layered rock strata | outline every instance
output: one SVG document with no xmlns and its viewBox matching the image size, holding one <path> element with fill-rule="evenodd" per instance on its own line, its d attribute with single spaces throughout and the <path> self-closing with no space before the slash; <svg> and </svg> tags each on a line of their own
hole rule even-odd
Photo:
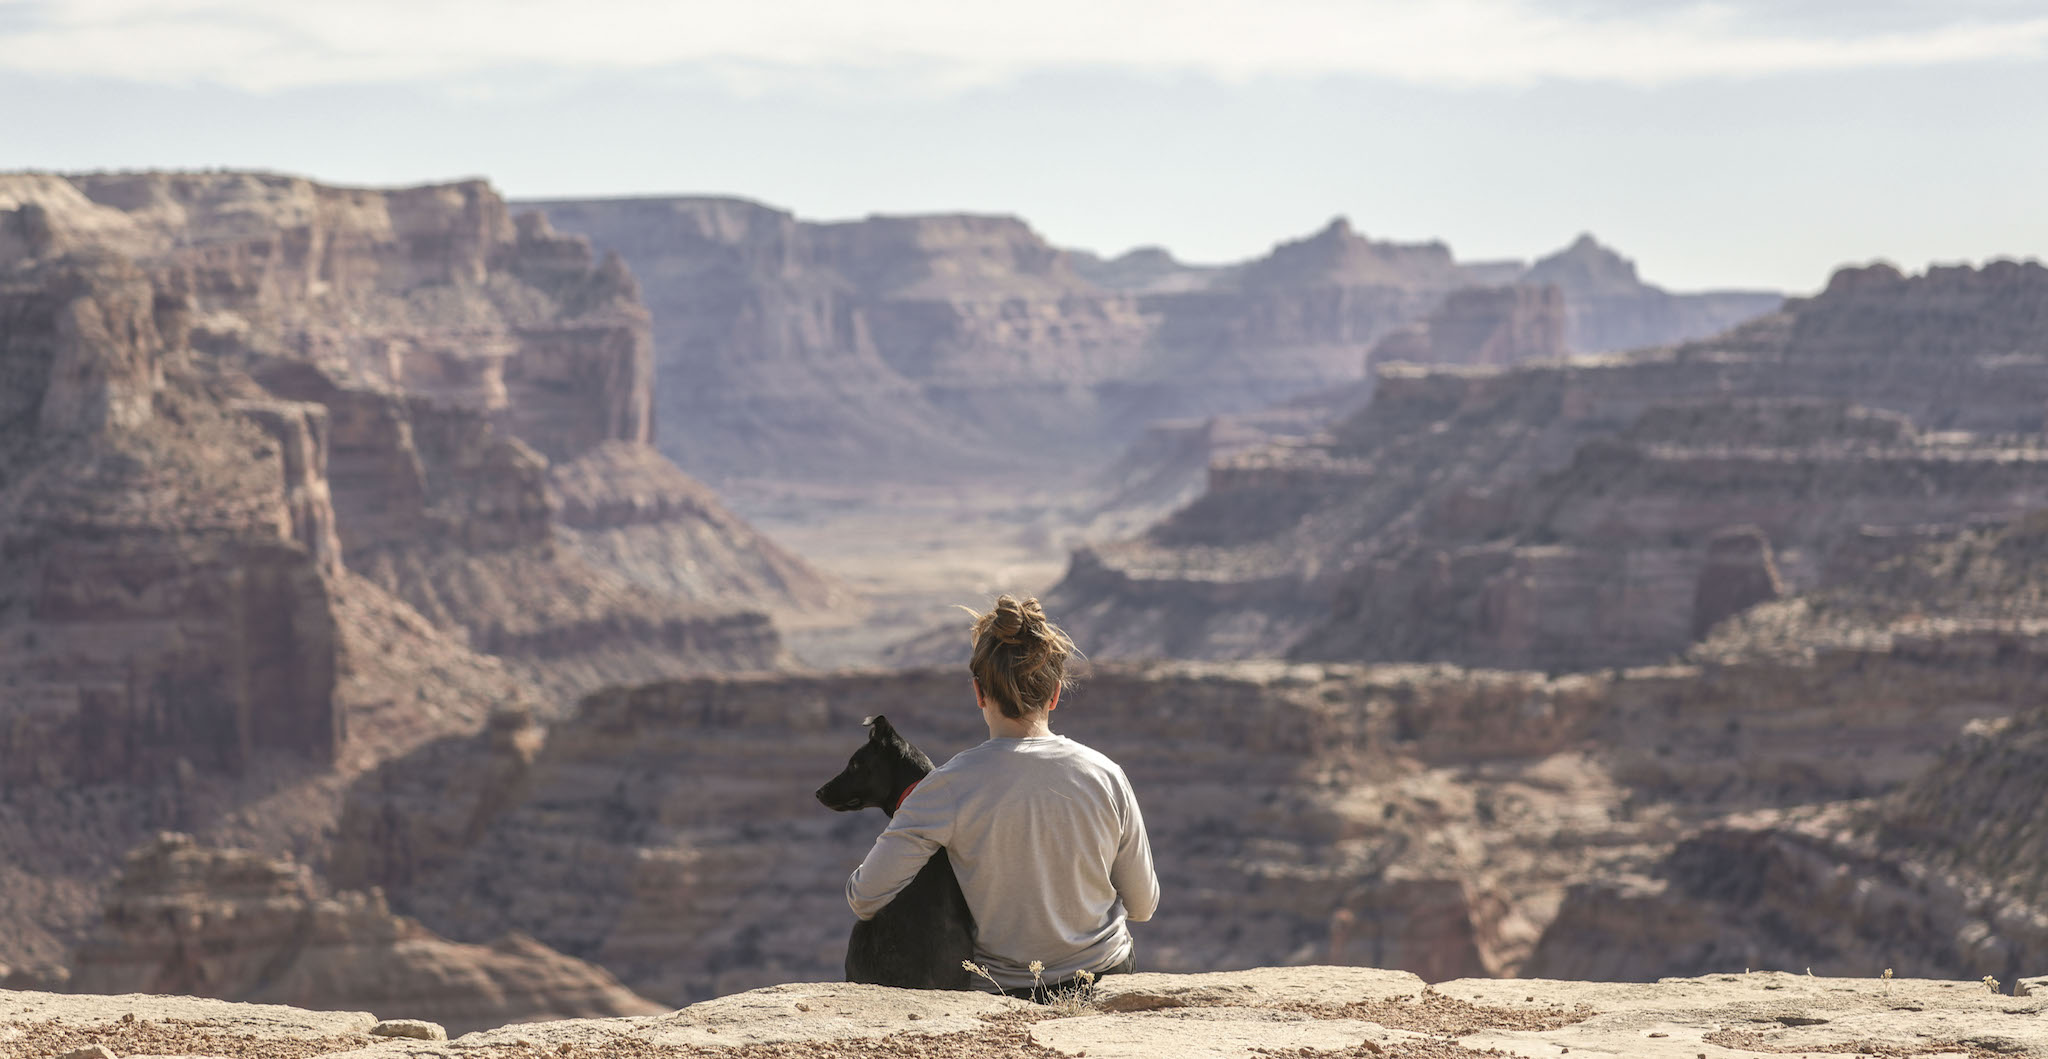
<svg viewBox="0 0 2048 1059">
<path fill-rule="evenodd" d="M 325 893 L 304 866 L 239 850 L 202 848 L 188 836 L 168 833 L 129 854 L 122 877 L 112 886 L 101 927 L 78 949 L 67 991 L 87 993 L 169 993 L 334 1010 L 374 1009 L 393 1017 L 430 1019 L 458 1033 L 528 1020 L 649 1014 L 662 1009 L 628 991 L 601 969 L 553 951 L 529 938 L 508 936 L 489 946 L 454 944 L 389 911 L 380 893 Z"/>
<path fill-rule="evenodd" d="M 1534 262 L 1516 281 L 1531 286 L 1555 285 L 1565 298 L 1567 319 L 1563 341 L 1574 352 L 1593 353 L 1639 349 L 1710 336 L 1735 324 L 1773 311 L 1784 301 L 1779 294 L 1761 291 L 1717 291 L 1677 295 L 1641 281 L 1635 263 L 1583 233 L 1564 249 Z"/>
<path fill-rule="evenodd" d="M 1139 537 L 1081 552 L 1051 602 L 1097 651 L 1114 655 L 1247 656 L 1291 651 L 1304 658 L 1446 659 L 1475 664 L 1560 668 L 1653 662 L 1683 650 L 1722 604 L 1699 593 L 1718 536 L 1747 525 L 1761 530 L 1783 589 L 1797 592 L 1846 579 L 1886 554 L 1868 550 L 1877 536 L 2017 516 L 2041 504 L 2042 409 L 2048 406 L 2048 360 L 2026 323 L 2048 298 L 2048 268 L 2001 261 L 1980 269 L 1938 269 L 1910 281 L 1887 266 L 1842 271 L 1823 294 L 1717 339 L 1671 350 L 1512 368 L 1384 369 L 1371 405 L 1317 437 L 1217 461 L 1204 496 Z"/>
<path fill-rule="evenodd" d="M 1829 590 L 1762 606 L 1723 627 L 1695 653 L 1718 667 L 1773 668 L 1778 660 L 1803 657 L 1845 676 L 1845 661 L 1881 652 L 1903 664 L 1948 675 L 1910 688 L 1907 694 L 2008 703 L 2014 712 L 1973 721 L 1926 769 L 1881 797 L 1846 805 L 1734 816 L 1706 826 L 1636 878 L 1585 881 L 1572 890 L 1530 961 L 1530 973 L 1632 979 L 1744 966 L 1811 966 L 1822 972 L 1879 964 L 1925 973 L 2016 980 L 2048 953 L 2048 885 L 2041 814 L 2047 717 L 2025 689 L 2048 660 L 2042 520 L 2038 516 L 2006 530 L 1974 532 L 1907 551 L 1863 578 Z"/>
<path fill-rule="evenodd" d="M 1367 365 L 1391 362 L 1438 364 L 1505 365 L 1528 359 L 1557 358 L 1571 351 L 1566 343 L 1567 315 L 1564 293 L 1554 284 L 1467 288 L 1451 292 L 1425 319 L 1397 330 L 1373 346 Z"/>
<path fill-rule="evenodd" d="M 779 649 L 768 625 L 734 609 L 810 606 L 800 562 L 777 550 L 769 562 L 789 571 L 794 591 L 745 571 L 760 539 L 728 515 L 707 525 L 685 504 L 642 512 L 633 523 L 644 547 L 696 565 L 707 582 L 734 566 L 732 580 L 768 594 L 754 601 L 733 590 L 692 598 L 680 582 L 655 583 L 558 544 L 549 469 L 610 446 L 644 450 L 622 462 L 658 463 L 652 449 L 653 364 L 648 319 L 635 282 L 619 258 L 596 259 L 585 240 L 552 232 L 538 214 L 513 220 L 502 199 L 482 181 L 387 191 L 334 188 L 295 178 L 245 173 L 9 177 L 1 196 L 40 233 L 42 257 L 69 247 L 108 248 L 134 257 L 162 297 L 184 307 L 191 345 L 214 363 L 246 372 L 262 386 L 245 406 L 291 452 L 319 450 L 320 458 L 286 467 L 295 518 L 326 561 L 361 572 L 445 626 L 462 630 L 484 650 L 520 655 L 538 674 L 565 688 L 587 687 L 613 664 L 621 677 L 774 664 Z M 637 660 L 569 657 L 592 645 L 593 629 L 630 644 Z M 324 411 L 317 425 L 283 403 Z M 317 510 L 323 487 L 331 499 L 331 515 Z"/>
<path fill-rule="evenodd" d="M 121 853 L 161 827 L 322 860 L 341 789 L 359 771 L 430 740 L 475 730 L 494 707 L 543 711 L 605 681 L 776 664 L 780 643 L 760 605 L 805 606 L 823 591 L 802 563 L 759 539 L 653 451 L 648 327 L 630 273 L 535 219 L 515 220 L 482 182 L 389 191 L 344 189 L 268 174 L 0 175 L 0 586 L 0 963 L 56 966 L 97 916 L 97 895 Z M 611 530 L 614 519 L 645 549 L 693 565 L 693 581 L 651 585 L 566 538 Z M 558 478 L 577 496 L 629 497 L 585 507 L 573 532 L 561 523 Z"/>
<path fill-rule="evenodd" d="M 1426 314 L 1458 288 L 1515 284 L 1527 269 L 1519 263 L 1460 263 L 1442 243 L 1402 244 L 1368 239 L 1340 218 L 1308 237 L 1281 243 L 1266 257 L 1225 267 L 1187 267 L 1161 252 L 1139 252 L 1112 262 L 1054 248 L 1021 221 L 1007 217 L 940 215 L 816 223 L 740 199 L 683 198 L 535 202 L 554 225 L 620 252 L 644 281 L 657 324 L 662 445 L 681 465 L 716 478 L 833 481 L 855 471 L 867 479 L 966 480 L 993 473 L 1069 486 L 1047 469 L 1095 463 L 1136 437 L 1147 421 L 1240 412 L 1361 377 L 1365 355 L 1383 335 Z M 1770 295 L 1704 305 L 1640 284 L 1627 265 L 1627 291 L 1601 286 L 1655 342 L 1699 337 L 1776 306 Z M 1659 324 L 1628 299 L 1634 293 L 1692 307 Z M 1517 334 L 1522 346 L 1553 344 L 1560 335 Z M 1606 302 L 1575 308 L 1586 319 L 1607 319 Z M 1583 284 L 1562 275 L 1565 301 Z M 1548 318 L 1565 327 L 1565 307 L 1554 305 Z"/>
<path fill-rule="evenodd" d="M 344 719 L 334 708 L 337 632 L 327 575 L 334 568 L 333 513 L 321 489 L 319 418 L 305 409 L 266 405 L 253 420 L 235 410 L 236 380 L 208 373 L 183 344 L 187 307 L 119 258 L 69 257 L 31 263 L 0 263 L 0 359 L 12 381 L 9 414 L 0 429 L 0 460 L 10 471 L 0 489 L 0 509 L 7 512 L 0 582 L 10 586 L 0 607 L 0 660 L 8 674 L 0 727 L 0 790 L 162 777 L 179 764 L 234 771 L 261 749 L 283 749 L 329 762 L 344 736 Z"/>
<path fill-rule="evenodd" d="M 1946 735 L 2028 696 L 2032 669 L 1872 652 L 1814 665 L 1769 662 L 1566 677 L 1415 667 L 1232 665 L 1101 667 L 1063 704 L 1061 730 L 1113 756 L 1133 778 L 1167 891 L 1157 919 L 1136 929 L 1144 966 L 1173 970 L 1326 960 L 1401 967 L 1435 978 L 1521 971 L 1574 883 L 1641 876 L 1696 826 L 1732 811 L 1855 798 L 1892 789 L 1929 765 Z M 453 937 L 486 937 L 514 929 L 612 970 L 637 991 L 672 1003 L 789 978 L 836 978 L 844 950 L 843 881 L 883 824 L 879 815 L 830 815 L 808 793 L 842 766 L 865 716 L 883 712 L 939 760 L 984 736 L 956 669 L 817 678 L 723 678 L 610 690 L 587 699 L 578 715 L 549 729 L 509 716 L 486 738 L 443 742 L 367 776 L 352 792 L 333 866 L 346 886 L 384 885 L 398 907 Z"/>
</svg>

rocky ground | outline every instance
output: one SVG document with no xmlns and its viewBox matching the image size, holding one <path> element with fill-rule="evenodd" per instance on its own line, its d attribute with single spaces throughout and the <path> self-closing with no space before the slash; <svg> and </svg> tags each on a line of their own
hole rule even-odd
<svg viewBox="0 0 2048 1059">
<path fill-rule="evenodd" d="M 1042 1006 L 1008 998 L 842 984 L 777 985 L 650 1016 L 523 1023 L 444 1040 L 381 1036 L 377 1015 L 154 996 L 82 996 L 0 991 L 0 1053 L 14 1059 L 53 1059 L 73 1055 L 391 1059 L 533 1059 L 540 1056 L 603 1056 L 624 1059 L 807 1059 L 811 1057 L 1092 1057 L 1096 1059 L 1231 1059 L 1276 1056 L 1414 1059 L 1481 1057 L 1627 1056 L 1636 1059 L 1772 1059 L 1780 1055 L 1867 1056 L 1889 1059 L 1985 1059 L 2048 1055 L 2048 978 L 1995 990 L 1986 983 L 1869 978 L 1825 978 L 1779 972 L 1743 973 L 1635 984 L 1460 979 L 1429 987 L 1408 973 L 1355 968 L 1295 967 L 1188 975 L 1140 974 L 1104 979 L 1091 994 Z"/>
</svg>

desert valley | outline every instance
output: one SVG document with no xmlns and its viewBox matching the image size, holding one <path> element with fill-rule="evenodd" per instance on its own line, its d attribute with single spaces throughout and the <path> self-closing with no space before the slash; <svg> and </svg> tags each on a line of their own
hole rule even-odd
<svg viewBox="0 0 2048 1059">
<path fill-rule="evenodd" d="M 1121 761 L 1144 805 L 1166 897 L 1138 934 L 1142 970 L 1186 974 L 1324 965 L 1411 973 L 1418 984 L 1520 978 L 1634 983 L 1750 972 L 2016 982 L 2048 971 L 2048 269 L 2028 259 L 1929 268 L 1848 263 L 1800 298 L 1762 290 L 1666 291 L 1590 235 L 1535 260 L 1463 260 L 1445 243 L 1376 240 L 1342 217 L 1232 264 L 1188 264 L 1155 247 L 1110 257 L 1059 247 L 1017 216 L 936 214 L 819 222 L 749 200 L 695 197 L 510 201 L 485 180 L 376 190 L 263 171 L 0 173 L 0 988 L 41 993 L 162 993 L 433 1019 L 455 1034 L 529 1020 L 643 1016 L 762 987 L 838 980 L 849 923 L 841 886 L 881 825 L 876 814 L 830 814 L 812 798 L 879 712 L 940 761 L 979 740 L 960 612 L 1006 590 L 1040 596 L 1090 659 L 1059 728 Z"/>
</svg>

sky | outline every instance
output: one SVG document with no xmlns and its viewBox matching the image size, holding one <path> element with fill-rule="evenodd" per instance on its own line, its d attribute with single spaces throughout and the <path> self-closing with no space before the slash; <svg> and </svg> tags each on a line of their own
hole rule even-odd
<svg viewBox="0 0 2048 1059">
<path fill-rule="evenodd" d="M 345 184 L 404 185 L 483 175 L 514 198 L 731 193 L 820 219 L 957 210 L 1020 215 L 1053 242 L 1108 254 L 1158 244 L 1195 263 L 1248 259 L 1342 215 L 1373 238 L 1446 241 L 1461 259 L 1536 258 L 1587 231 L 1636 260 L 1647 279 L 1678 290 L 1735 287 L 1814 291 L 1837 265 L 1883 259 L 1904 266 L 2048 255 L 2048 4 L 2037 0 L 1409 0 L 1042 0 L 1029 4 L 938 0 L 348 0 L 0 0 L 0 169 L 264 168 Z"/>
</svg>

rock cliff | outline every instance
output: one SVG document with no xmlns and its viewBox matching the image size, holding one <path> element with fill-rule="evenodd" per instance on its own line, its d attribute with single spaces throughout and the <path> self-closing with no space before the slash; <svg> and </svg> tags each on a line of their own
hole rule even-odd
<svg viewBox="0 0 2048 1059">
<path fill-rule="evenodd" d="M 294 750 L 321 764 L 332 760 L 345 728 L 333 705 L 338 635 L 328 576 L 335 562 L 331 512 L 320 483 L 321 417 L 315 410 L 269 403 L 242 415 L 235 399 L 257 393 L 194 362 L 184 342 L 186 307 L 120 258 L 65 257 L 0 267 L 0 349 L 11 407 L 0 431 L 0 509 L 6 510 L 0 648 L 6 669 L 5 724 L 0 729 L 0 789 L 161 778 L 180 761 L 232 772 L 260 749 Z"/>
<path fill-rule="evenodd" d="M 649 326 L 629 272 L 534 218 L 515 220 L 482 182 L 390 191 L 348 190 L 265 173 L 0 175 L 0 690 L 0 963 L 57 965 L 96 916 L 97 894 L 120 854 L 162 827 L 321 861 L 343 786 L 387 756 L 479 726 L 493 707 L 548 711 L 609 680 L 775 665 L 780 643 L 762 608 L 812 606 L 837 589 L 752 532 L 652 449 Z M 688 578 L 647 576 L 648 554 L 683 565 Z"/>
<path fill-rule="evenodd" d="M 1896 788 L 1935 762 L 1936 748 L 1963 724 L 2000 715 L 2031 695 L 2032 663 L 1987 666 L 1963 644 L 1951 652 L 1867 650 L 1828 657 L 1562 677 L 1430 667 L 1358 667 L 1253 663 L 1099 667 L 1062 707 L 1061 730 L 1113 756 L 1134 780 L 1167 893 L 1156 920 L 1135 929 L 1146 966 L 1181 971 L 1317 960 L 1404 968 L 1433 979 L 1523 972 L 1573 885 L 1640 877 L 1694 830 L 1730 813 L 1866 797 Z M 518 931 L 606 967 L 642 994 L 674 1003 L 791 978 L 835 978 L 844 949 L 843 881 L 882 825 L 881 818 L 828 814 L 807 793 L 841 767 L 865 716 L 883 712 L 939 760 L 983 737 L 955 669 L 822 677 L 714 678 L 601 692 L 551 728 L 508 715 L 486 736 L 440 742 L 367 775 L 351 792 L 332 867 L 344 886 L 384 886 L 397 908 L 456 938 Z"/>
<path fill-rule="evenodd" d="M 1527 359 L 1560 357 L 1568 353 L 1566 304 L 1562 291 L 1553 284 L 1455 289 L 1423 320 L 1392 333 L 1373 347 L 1367 365 L 1399 361 L 1430 364 L 1504 365 Z"/>
<path fill-rule="evenodd" d="M 626 990 L 603 970 L 555 952 L 529 939 L 511 935 L 489 946 L 454 944 L 389 911 L 380 893 L 325 893 L 304 866 L 239 850 L 203 848 L 186 835 L 167 833 L 128 855 L 123 875 L 113 884 L 100 928 L 79 948 L 66 990 L 83 993 L 169 993 L 332 1010 L 374 1008 L 396 1018 L 430 1018 L 458 1033 L 537 1019 L 647 1015 L 661 1009 Z"/>
<path fill-rule="evenodd" d="M 1280 243 L 1267 257 L 1223 267 L 1186 267 L 1161 251 L 1141 251 L 1110 261 L 1054 248 L 1023 222 L 1009 217 L 941 215 L 817 223 L 739 199 L 681 198 L 534 202 L 556 226 L 618 251 L 644 280 L 657 324 L 662 447 L 683 466 L 715 478 L 833 481 L 856 469 L 864 478 L 961 479 L 991 473 L 1054 483 L 1048 468 L 1098 464 L 1151 421 L 1242 412 L 1328 386 L 1357 382 L 1374 341 L 1431 310 L 1455 289 L 1517 282 L 1522 264 L 1460 264 L 1442 243 L 1400 244 L 1368 239 L 1341 218 L 1306 238 Z M 1775 297 L 1704 306 L 1636 282 L 1630 265 L 1626 285 L 1601 292 L 1640 320 L 1628 326 L 1658 342 L 1698 337 L 1775 306 Z M 1578 319 L 1608 321 L 1606 303 L 1572 303 L 1575 280 L 1566 274 L 1563 294 Z M 1631 300 L 1652 296 L 1689 309 L 1654 320 Z M 1555 345 L 1556 335 L 1517 335 L 1523 344 Z"/>
<path fill-rule="evenodd" d="M 652 436 L 653 366 L 648 320 L 635 280 L 615 256 L 598 261 L 585 241 L 553 232 L 537 214 L 514 219 L 500 197 L 482 181 L 390 191 L 335 188 L 296 178 L 250 173 L 141 173 L 6 177 L 0 203 L 41 236 L 22 253 L 115 252 L 131 256 L 163 301 L 182 310 L 181 336 L 211 367 L 244 373 L 258 384 L 244 408 L 289 451 L 312 454 L 287 466 L 295 519 L 326 561 L 362 573 L 444 626 L 464 631 L 485 651 L 514 654 L 551 684 L 587 687 L 594 669 L 622 663 L 621 676 L 772 663 L 778 654 L 772 629 L 733 607 L 812 607 L 830 590 L 791 557 L 776 553 L 793 589 L 744 571 L 762 540 L 731 516 L 706 522 L 699 506 L 655 505 L 633 517 L 642 546 L 694 563 L 711 582 L 732 565 L 732 580 L 766 594 L 749 601 L 738 591 L 679 597 L 680 582 L 641 584 L 632 568 L 605 565 L 606 552 L 559 547 L 549 463 L 570 464 L 603 447 L 646 448 Z M 597 627 L 634 646 L 609 658 L 571 659 Z M 60 386 L 50 412 L 70 416 L 77 400 Z M 659 462 L 651 450 L 603 464 Z M 615 529 L 585 510 L 584 530 Z"/>
<path fill-rule="evenodd" d="M 1757 291 L 1716 291 L 1678 295 L 1640 281 L 1635 263 L 1583 233 L 1569 247 L 1536 261 L 1517 281 L 1532 286 L 1555 285 L 1562 291 L 1568 308 L 1564 342 L 1574 352 L 1593 353 L 1636 349 L 1709 336 L 1738 323 L 1774 311 L 1784 300 L 1777 293 Z"/>
<path fill-rule="evenodd" d="M 1979 719 L 1951 738 L 1932 765 L 1880 797 L 1845 804 L 1737 815 L 1706 825 L 1637 878 L 1587 881 L 1572 889 L 1530 961 L 1531 974 L 1631 979 L 1741 966 L 1804 965 L 1822 972 L 1876 964 L 1913 966 L 1915 973 L 2015 979 L 2037 965 L 2048 945 L 2048 877 L 2043 874 L 2042 739 L 2048 717 L 2023 689 L 2042 666 L 2043 571 L 2048 569 L 2038 516 L 2006 530 L 1972 532 L 1915 548 L 1840 586 L 1756 608 L 1719 629 L 1695 654 L 1720 666 L 1751 667 L 1758 660 L 1863 658 L 1881 652 L 1898 664 L 1949 671 L 1947 679 L 1912 689 L 1910 695 L 2005 702 L 2011 712 Z M 1994 673 L 2006 673 L 2004 691 L 1983 683 Z"/>
<path fill-rule="evenodd" d="M 1873 534 L 2017 516 L 2042 503 L 2038 468 L 2048 359 L 2029 354 L 2028 322 L 2048 295 L 2048 268 L 2004 262 L 1906 279 L 1886 267 L 1842 272 L 1823 294 L 1716 339 L 1668 350 L 1509 368 L 1384 369 L 1371 405 L 1316 438 L 1237 455 L 1212 464 L 1207 494 L 1139 537 L 1081 552 L 1050 600 L 1098 650 L 1115 655 L 1251 656 L 1292 650 L 1305 659 L 1444 659 L 1474 664 L 1560 668 L 1653 662 L 1685 649 L 1717 602 L 1699 593 L 1718 536 L 1745 525 L 1759 528 L 1783 588 L 1795 592 L 1842 580 L 1883 555 L 1865 554 Z"/>
</svg>

